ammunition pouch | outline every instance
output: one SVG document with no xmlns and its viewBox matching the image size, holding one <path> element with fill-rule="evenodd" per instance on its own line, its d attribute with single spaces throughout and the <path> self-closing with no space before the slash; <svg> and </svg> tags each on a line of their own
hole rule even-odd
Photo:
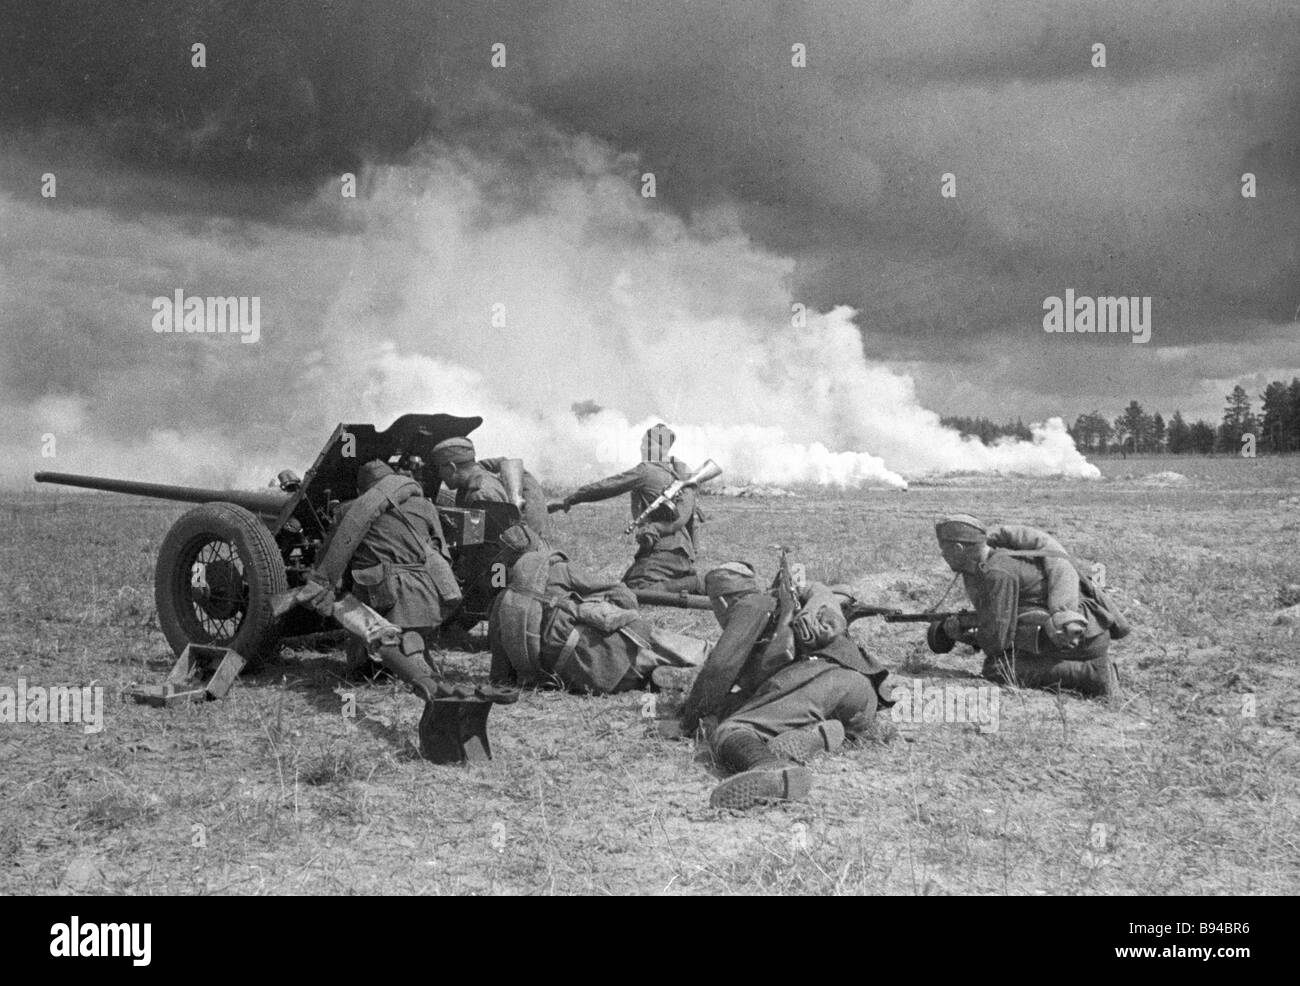
<svg viewBox="0 0 1300 986">
<path fill-rule="evenodd" d="M 379 612 L 386 612 L 396 605 L 396 587 L 385 563 L 363 569 L 353 569 L 351 573 L 354 584 L 354 594 L 362 602 Z"/>
</svg>

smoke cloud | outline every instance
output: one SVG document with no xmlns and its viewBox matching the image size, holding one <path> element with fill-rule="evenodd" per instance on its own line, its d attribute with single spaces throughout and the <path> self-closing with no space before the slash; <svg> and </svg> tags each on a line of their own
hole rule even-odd
<svg viewBox="0 0 1300 986">
<path fill-rule="evenodd" d="M 361 198 L 345 200 L 332 180 L 298 208 L 300 221 L 269 224 L 126 217 L 102 206 L 57 209 L 6 196 L 4 312 L 7 319 L 4 412 L 19 423 L 5 454 L 5 479 L 13 482 L 36 467 L 189 482 L 259 485 L 284 466 L 305 467 L 337 421 L 371 421 L 383 427 L 402 412 L 439 411 L 485 417 L 475 437 L 482 455 L 519 455 L 552 486 L 576 483 L 635 462 L 641 430 L 659 419 L 679 433 L 678 453 L 688 461 L 716 458 L 732 481 L 902 486 L 907 478 L 952 470 L 999 470 L 1033 474 L 1096 475 L 1055 420 L 1036 430 L 1035 442 L 987 447 L 958 437 L 918 404 L 911 378 L 867 362 L 852 309 L 796 312 L 789 288 L 792 262 L 754 244 L 725 204 L 684 219 L 640 196 L 636 160 L 588 137 L 566 133 L 515 107 L 497 107 L 512 123 L 495 145 L 432 140 L 408 164 L 373 166 L 360 175 Z M 193 296 L 260 296 L 261 340 L 250 347 L 232 337 L 156 334 L 149 302 L 178 288 Z M 45 434 L 56 436 L 55 458 L 38 455 Z M 570 409 L 584 400 L 604 409 L 581 417 Z M 47 245 L 35 253 L 22 249 L 25 234 Z"/>
</svg>

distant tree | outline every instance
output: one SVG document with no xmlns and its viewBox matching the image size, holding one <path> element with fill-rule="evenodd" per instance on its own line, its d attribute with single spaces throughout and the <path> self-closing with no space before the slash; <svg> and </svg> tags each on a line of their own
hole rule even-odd
<svg viewBox="0 0 1300 986">
<path fill-rule="evenodd" d="M 1151 438 L 1152 450 L 1158 453 L 1164 451 L 1164 447 L 1167 433 L 1165 419 L 1157 412 L 1152 419 Z"/>
<path fill-rule="evenodd" d="M 1077 447 L 1085 451 L 1094 452 L 1105 452 L 1113 430 L 1111 425 L 1097 409 L 1090 413 L 1081 415 L 1076 420 L 1075 425 L 1071 432 Z"/>
<path fill-rule="evenodd" d="M 1139 402 L 1133 399 L 1125 412 L 1116 419 L 1114 426 L 1117 438 L 1123 448 L 1136 453 L 1142 451 L 1146 444 L 1151 425 L 1151 419 L 1143 410 Z"/>
<path fill-rule="evenodd" d="M 1287 410 L 1285 431 L 1289 438 L 1288 448 L 1293 450 L 1300 449 L 1300 378 L 1294 378 L 1287 389 Z"/>
<path fill-rule="evenodd" d="M 1202 420 L 1198 420 L 1189 427 L 1189 440 L 1190 450 L 1203 454 L 1211 454 L 1215 448 L 1216 436 L 1215 427 Z"/>
<path fill-rule="evenodd" d="M 1256 421 L 1252 413 L 1250 399 L 1242 385 L 1237 385 L 1226 399 L 1227 403 L 1219 430 L 1219 449 L 1225 453 L 1234 454 L 1241 449 L 1243 433 L 1256 430 Z"/>
<path fill-rule="evenodd" d="M 1111 424 L 1101 415 L 1099 411 L 1094 411 L 1093 415 L 1095 422 L 1098 445 L 1098 451 L 1103 452 L 1107 451 L 1114 433 Z"/>
<path fill-rule="evenodd" d="M 1276 453 L 1290 451 L 1292 447 L 1291 438 L 1287 431 L 1289 407 L 1287 386 L 1280 381 L 1270 382 L 1260 397 L 1263 417 L 1260 423 L 1260 450 Z"/>
<path fill-rule="evenodd" d="M 1190 431 L 1189 427 L 1183 418 L 1180 411 L 1176 411 L 1169 424 L 1167 441 L 1168 451 L 1172 454 L 1182 454 L 1192 450 Z"/>
</svg>

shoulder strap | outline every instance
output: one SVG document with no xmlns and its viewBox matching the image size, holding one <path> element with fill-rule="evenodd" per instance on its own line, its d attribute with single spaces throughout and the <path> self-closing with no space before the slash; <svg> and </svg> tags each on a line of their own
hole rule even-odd
<svg viewBox="0 0 1300 986">
<path fill-rule="evenodd" d="M 332 586 L 340 582 L 353 554 L 377 519 L 390 505 L 397 506 L 420 492 L 420 486 L 409 477 L 394 475 L 384 477 L 354 501 L 345 513 L 331 539 L 324 557 L 317 562 L 315 569 L 326 577 Z"/>
</svg>

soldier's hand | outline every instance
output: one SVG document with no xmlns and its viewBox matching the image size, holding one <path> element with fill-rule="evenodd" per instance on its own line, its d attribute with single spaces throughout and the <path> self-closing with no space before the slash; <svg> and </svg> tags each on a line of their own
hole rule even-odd
<svg viewBox="0 0 1300 986">
<path fill-rule="evenodd" d="M 1077 647 L 1081 642 L 1086 631 L 1087 625 L 1086 621 L 1081 615 L 1067 612 L 1058 612 L 1053 615 L 1046 626 L 1046 630 L 1049 638 L 1055 646 L 1070 649 Z"/>
<path fill-rule="evenodd" d="M 967 630 L 959 616 L 954 615 L 948 617 L 943 621 L 942 625 L 943 633 L 953 641 L 960 641 Z"/>
<path fill-rule="evenodd" d="M 659 534 L 655 531 L 643 529 L 636 534 L 636 539 L 639 551 L 651 551 L 660 539 Z"/>
<path fill-rule="evenodd" d="M 334 606 L 334 593 L 332 588 L 323 582 L 310 578 L 298 590 L 296 597 L 298 603 L 312 609 L 320 615 L 328 617 L 332 615 Z"/>
</svg>

